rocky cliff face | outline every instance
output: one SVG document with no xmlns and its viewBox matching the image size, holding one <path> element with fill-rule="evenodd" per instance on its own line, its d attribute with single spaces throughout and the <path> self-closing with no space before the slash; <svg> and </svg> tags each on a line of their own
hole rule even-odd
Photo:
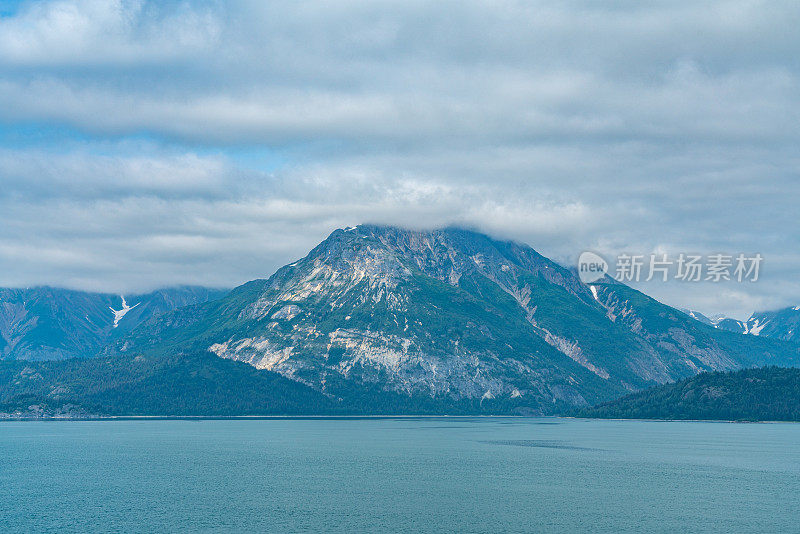
<svg viewBox="0 0 800 534">
<path fill-rule="evenodd" d="M 523 245 L 492 240 L 487 236 L 464 230 L 413 231 L 389 227 L 361 226 L 334 232 L 304 258 L 279 270 L 271 278 L 247 283 L 219 301 L 180 309 L 143 324 L 116 346 L 121 352 L 199 349 L 276 372 L 337 398 L 358 395 L 364 391 L 383 391 L 404 397 L 476 402 L 502 406 L 504 411 L 523 409 L 549 414 L 560 407 L 587 405 L 653 384 L 693 375 L 702 370 L 730 369 L 762 363 L 790 364 L 797 361 L 799 350 L 757 339 L 755 343 L 702 324 L 631 289 L 611 281 L 587 287 L 571 272 Z"/>
</svg>

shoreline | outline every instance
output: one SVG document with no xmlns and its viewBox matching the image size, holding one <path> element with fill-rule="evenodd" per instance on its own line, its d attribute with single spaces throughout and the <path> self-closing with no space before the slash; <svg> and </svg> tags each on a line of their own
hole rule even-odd
<svg viewBox="0 0 800 534">
<path fill-rule="evenodd" d="M 385 419 L 434 419 L 445 418 L 452 419 L 503 418 L 528 419 L 543 418 L 555 419 L 560 417 L 553 416 L 490 415 L 480 414 L 473 415 L 423 414 L 418 415 L 412 414 L 392 414 L 388 415 L 243 415 L 239 416 L 173 415 L 164 416 L 160 415 L 93 416 L 81 417 L 0 417 L 0 423 L 10 421 L 110 421 L 133 420 L 332 420 Z"/>
<path fill-rule="evenodd" d="M 563 416 L 488 415 L 484 414 L 468 415 L 430 414 L 388 414 L 386 415 L 243 415 L 239 416 L 173 415 L 136 415 L 114 416 L 60 417 L 0 417 L 0 424 L 7 422 L 77 422 L 154 421 L 253 420 L 370 420 L 393 419 L 473 419 L 557 419 L 581 421 L 653 422 L 670 423 L 678 422 L 693 423 L 748 424 L 798 424 L 800 421 L 784 420 L 765 420 L 761 421 L 698 419 L 650 419 L 628 418 L 592 418 Z"/>
</svg>

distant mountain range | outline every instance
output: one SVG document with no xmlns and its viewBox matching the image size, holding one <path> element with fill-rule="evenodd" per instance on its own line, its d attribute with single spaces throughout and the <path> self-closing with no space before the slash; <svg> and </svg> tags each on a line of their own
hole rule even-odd
<svg viewBox="0 0 800 534">
<path fill-rule="evenodd" d="M 766 367 L 732 372 L 705 373 L 677 382 L 655 387 L 578 413 L 583 417 L 606 418 L 720 420 L 775 421 L 800 421 L 800 369 L 791 368 Z"/>
<path fill-rule="evenodd" d="M 179 307 L 203 302 L 223 296 L 227 291 L 198 287 L 186 286 L 158 290 L 147 294 L 122 296 L 118 295 L 85 292 L 46 287 L 19 289 L 0 288 L 0 359 L 31 360 L 45 360 L 95 356 L 99 350 L 113 340 L 123 336 L 143 322 Z"/>
<path fill-rule="evenodd" d="M 56 313 L 58 327 L 42 338 L 26 332 L 26 345 L 17 340 L 6 354 L 33 358 L 101 354 L 109 366 L 122 368 L 112 379 L 98 377 L 110 393 L 85 397 L 85 387 L 59 378 L 60 372 L 27 365 L 8 372 L 9 386 L 0 385 L 0 402 L 12 407 L 22 398 L 57 411 L 61 402 L 99 413 L 118 413 L 118 405 L 146 407 L 152 415 L 169 413 L 170 403 L 159 408 L 158 388 L 179 392 L 188 368 L 180 355 L 207 368 L 240 374 L 254 368 L 282 385 L 286 379 L 303 391 L 292 413 L 561 413 L 607 401 L 647 387 L 689 377 L 703 371 L 730 370 L 767 365 L 795 366 L 800 362 L 800 345 L 781 340 L 730 332 L 702 322 L 611 279 L 585 286 L 574 272 L 517 243 L 501 241 L 464 229 L 414 231 L 391 227 L 364 225 L 334 232 L 304 258 L 282 268 L 268 279 L 251 281 L 225 294 L 199 291 L 188 304 L 146 313 L 146 299 L 127 297 L 127 310 L 119 297 L 104 296 L 76 312 L 77 295 L 55 309 L 71 310 L 66 314 Z M 214 394 L 228 398 L 229 415 L 236 415 L 241 393 L 232 387 L 236 379 Z M 277 390 L 250 407 L 280 406 L 287 399 Z M 210 407 L 199 398 L 182 407 L 181 413 L 207 414 Z M 89 366 L 71 374 L 97 373 L 95 362 L 62 365 Z M 32 316 L 44 317 L 43 305 L 22 307 Z M 251 367 L 223 366 L 218 359 L 245 363 Z M 89 335 L 71 325 L 90 324 Z M 30 382 L 38 373 L 43 379 L 39 385 Z"/>
<path fill-rule="evenodd" d="M 768 337 L 795 342 L 800 341 L 800 306 L 795 306 L 773 311 L 754 312 L 747 321 L 742 321 L 720 315 L 708 317 L 697 311 L 682 310 L 696 320 L 719 329 L 744 334 Z"/>
</svg>

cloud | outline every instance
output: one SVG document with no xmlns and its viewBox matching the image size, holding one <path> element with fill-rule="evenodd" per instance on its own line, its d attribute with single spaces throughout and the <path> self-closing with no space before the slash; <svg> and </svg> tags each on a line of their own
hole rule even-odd
<svg viewBox="0 0 800 534">
<path fill-rule="evenodd" d="M 83 154 L 74 152 L 58 156 L 40 151 L 6 150 L 0 149 L 0 174 L 3 178 L 3 187 L 0 191 L 0 198 L 41 200 L 53 198 L 81 198 L 89 200 L 125 197 L 131 195 L 167 198 L 216 197 L 225 193 L 229 185 L 222 177 L 225 173 L 225 162 L 217 157 L 200 157 L 190 153 L 171 156 L 133 156 L 123 157 Z"/>
<path fill-rule="evenodd" d="M 125 291 L 184 281 L 228 286 L 263 275 L 301 255 L 337 226 L 375 222 L 431 227 L 459 223 L 525 242 L 568 264 L 587 248 L 612 256 L 620 252 L 760 252 L 766 256 L 763 281 L 725 289 L 669 284 L 647 286 L 645 290 L 674 305 L 746 315 L 750 309 L 800 303 L 796 269 L 800 258 L 795 205 L 800 193 L 800 104 L 800 60 L 797 55 L 800 6 L 793 2 L 724 1 L 609 5 L 578 1 L 560 3 L 503 1 L 494 3 L 358 2 L 307 4 L 292 2 L 81 2 L 65 0 L 24 4 L 0 20 L 0 204 L 5 218 L 0 230 L 0 285 L 45 283 Z"/>
<path fill-rule="evenodd" d="M 501 143 L 648 140 L 655 142 L 679 142 L 689 136 L 715 142 L 784 141 L 798 134 L 798 112 L 792 106 L 800 84 L 791 33 L 781 34 L 800 13 L 793 5 L 720 2 L 705 10 L 678 3 L 672 8 L 609 10 L 578 2 L 559 6 L 499 2 L 493 7 L 467 2 L 457 8 L 410 2 L 380 4 L 352 2 L 336 6 L 300 6 L 293 2 L 218 4 L 59 1 L 33 5 L 0 24 L 0 62 L 8 72 L 0 86 L 2 120 L 54 120 L 94 134 L 124 135 L 143 131 L 190 143 L 287 143 L 325 141 L 347 142 L 349 149 L 432 142 L 469 146 Z M 758 47 L 759 53 L 745 52 L 747 45 Z"/>
<path fill-rule="evenodd" d="M 77 2 L 69 0 L 59 0 L 39 3 L 27 2 L 15 16 L 0 19 L 0 57 L 6 65 L 62 68 L 66 66 L 82 67 L 93 66 L 145 65 L 173 61 L 189 54 L 207 51 L 215 43 L 219 30 L 216 17 L 208 8 L 192 8 L 187 4 L 172 5 L 138 0 L 88 0 Z"/>
</svg>

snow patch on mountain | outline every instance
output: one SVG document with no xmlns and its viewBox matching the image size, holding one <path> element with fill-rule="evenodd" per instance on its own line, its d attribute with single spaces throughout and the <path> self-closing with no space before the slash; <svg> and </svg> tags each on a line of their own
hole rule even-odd
<svg viewBox="0 0 800 534">
<path fill-rule="evenodd" d="M 133 307 L 128 305 L 124 296 L 120 295 L 122 304 L 122 308 L 120 310 L 116 310 L 109 306 L 109 308 L 114 314 L 113 328 L 117 328 L 120 321 L 128 312 L 140 304 L 136 303 Z"/>
<path fill-rule="evenodd" d="M 760 322 L 760 319 L 755 319 L 750 327 L 749 320 L 746 329 L 745 334 L 750 334 L 756 336 L 758 336 L 766 325 L 767 325 L 769 321 Z"/>
</svg>

